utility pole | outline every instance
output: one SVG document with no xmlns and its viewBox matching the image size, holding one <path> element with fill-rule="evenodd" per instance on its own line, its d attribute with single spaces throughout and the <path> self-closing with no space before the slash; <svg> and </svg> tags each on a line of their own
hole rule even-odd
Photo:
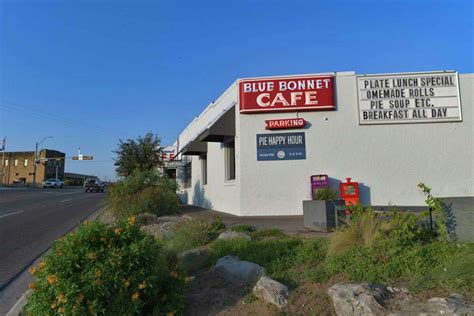
<svg viewBox="0 0 474 316">
<path fill-rule="evenodd" d="M 39 142 L 36 142 L 35 151 L 34 160 L 34 164 L 33 181 L 33 186 L 36 186 L 36 173 L 37 169 L 38 153 L 38 146 L 46 140 L 46 139 L 51 138 L 54 136 L 48 136 Z"/>
</svg>

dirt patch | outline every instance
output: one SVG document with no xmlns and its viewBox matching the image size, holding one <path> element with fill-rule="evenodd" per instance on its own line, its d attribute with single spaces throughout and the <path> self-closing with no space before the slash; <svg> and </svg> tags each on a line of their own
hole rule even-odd
<svg viewBox="0 0 474 316">
<path fill-rule="evenodd" d="M 286 315 L 335 315 L 334 309 L 330 298 L 327 294 L 327 288 L 331 285 L 315 283 L 301 285 L 290 293 L 288 304 L 286 308 L 280 309 L 253 296 L 251 286 L 245 286 L 241 284 L 236 284 L 228 281 L 217 274 L 211 268 L 198 273 L 188 282 L 187 293 L 187 315 Z"/>
</svg>

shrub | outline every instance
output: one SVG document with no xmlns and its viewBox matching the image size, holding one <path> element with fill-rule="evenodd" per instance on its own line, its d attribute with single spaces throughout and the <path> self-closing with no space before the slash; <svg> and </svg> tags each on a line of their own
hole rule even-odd
<svg viewBox="0 0 474 316">
<path fill-rule="evenodd" d="M 432 211 L 434 218 L 437 230 L 438 235 L 442 241 L 448 241 L 448 239 L 454 239 L 454 232 L 449 231 L 448 226 L 448 216 L 446 211 L 444 202 L 439 198 L 435 198 L 431 193 L 431 189 L 423 183 L 419 183 L 418 186 L 422 191 L 425 194 L 426 198 L 425 202 Z"/>
<path fill-rule="evenodd" d="M 166 262 L 163 247 L 153 237 L 143 234 L 132 218 L 113 227 L 99 222 L 87 223 L 80 226 L 78 230 L 53 243 L 51 252 L 38 267 L 33 267 L 29 270 L 36 278 L 29 286 L 32 291 L 26 309 L 29 315 L 57 315 L 61 314 L 76 315 L 96 314 L 107 315 L 161 314 L 182 312 L 184 304 L 184 283 Z"/>
<path fill-rule="evenodd" d="M 74 180 L 67 179 L 69 180 L 65 180 L 64 183 L 65 186 L 71 186 L 75 185 L 75 184 Z"/>
<path fill-rule="evenodd" d="M 351 248 L 351 247 L 365 245 L 365 246 L 372 245 L 375 241 L 379 234 L 381 223 L 373 212 L 368 209 L 366 212 L 355 217 L 353 217 L 351 222 L 340 230 L 335 232 L 330 240 L 329 251 L 330 254 L 339 253 Z"/>
<path fill-rule="evenodd" d="M 313 199 L 316 200 L 333 200 L 337 199 L 337 192 L 331 188 L 319 188 L 314 192 Z"/>
<path fill-rule="evenodd" d="M 273 228 L 261 228 L 263 229 L 258 229 L 258 230 L 252 233 L 252 237 L 259 239 L 257 238 L 274 237 L 282 237 L 287 236 L 281 230 Z"/>
<path fill-rule="evenodd" d="M 176 253 L 177 253 L 204 245 L 208 244 L 215 236 L 211 230 L 212 225 L 205 221 L 201 220 L 191 220 L 178 225 L 175 229 L 173 234 L 166 241 L 166 245 L 168 249 Z"/>
<path fill-rule="evenodd" d="M 231 230 L 235 232 L 238 232 L 249 233 L 253 232 L 253 228 L 251 226 L 242 224 L 243 225 L 237 225 L 230 227 L 230 231 Z"/>
<path fill-rule="evenodd" d="M 162 177 L 151 171 L 136 171 L 130 176 L 118 182 L 109 188 L 108 197 L 108 203 L 116 218 L 123 218 L 142 213 L 151 213 L 159 216 L 172 214 L 177 212 L 179 205 L 179 200 L 174 190 L 175 186 L 172 180 Z"/>
</svg>

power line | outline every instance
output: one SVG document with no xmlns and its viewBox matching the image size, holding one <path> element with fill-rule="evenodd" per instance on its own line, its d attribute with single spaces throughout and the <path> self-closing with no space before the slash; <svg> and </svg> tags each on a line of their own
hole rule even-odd
<svg viewBox="0 0 474 316">
<path fill-rule="evenodd" d="M 7 101 L 0 101 L 0 107 L 5 109 L 16 110 L 22 111 L 30 115 L 34 115 L 52 118 L 69 125 L 72 123 L 78 126 L 82 127 L 86 126 L 100 130 L 111 132 L 116 132 L 103 127 L 102 127 L 91 124 L 86 121 L 79 121 L 79 120 L 63 116 L 57 114 L 42 110 L 38 110 L 38 108 L 43 108 L 40 106 L 26 107 L 19 104 Z"/>
</svg>

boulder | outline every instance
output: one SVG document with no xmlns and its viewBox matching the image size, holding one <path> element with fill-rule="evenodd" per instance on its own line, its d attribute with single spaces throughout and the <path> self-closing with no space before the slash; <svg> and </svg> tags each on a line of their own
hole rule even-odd
<svg viewBox="0 0 474 316">
<path fill-rule="evenodd" d="M 258 297 L 270 303 L 275 305 L 280 308 L 287 306 L 289 292 L 286 286 L 266 276 L 262 276 L 256 284 L 253 290 L 254 294 Z"/>
<path fill-rule="evenodd" d="M 208 246 L 188 250 L 178 254 L 178 259 L 181 265 L 185 269 L 190 273 L 192 273 L 205 267 L 209 264 L 210 256 L 210 252 Z"/>
<path fill-rule="evenodd" d="M 233 256 L 226 256 L 219 259 L 216 264 L 214 268 L 215 272 L 224 278 L 232 282 L 239 283 L 247 284 L 252 284 L 262 276 L 266 273 L 264 268 L 254 263 L 246 261 L 242 261 L 238 258 Z"/>
<path fill-rule="evenodd" d="M 474 315 L 474 305 L 467 302 L 462 295 L 458 294 L 453 294 L 447 298 L 441 298 L 437 297 L 426 300 L 428 301 L 409 304 L 400 305 L 400 309 L 390 314 L 394 316 L 409 315 L 446 315 L 450 316 L 467 315 Z"/>
<path fill-rule="evenodd" d="M 385 309 L 383 306 L 383 301 L 388 295 L 384 287 L 380 286 L 363 283 L 364 284 L 338 284 L 334 285 L 328 289 L 328 293 L 333 302 L 337 316 L 338 315 L 350 316 L 355 315 L 380 315 L 385 313 Z"/>
<path fill-rule="evenodd" d="M 244 233 L 231 231 L 225 231 L 218 236 L 218 239 L 222 240 L 241 239 L 251 240 L 251 237 L 248 235 Z"/>
</svg>

